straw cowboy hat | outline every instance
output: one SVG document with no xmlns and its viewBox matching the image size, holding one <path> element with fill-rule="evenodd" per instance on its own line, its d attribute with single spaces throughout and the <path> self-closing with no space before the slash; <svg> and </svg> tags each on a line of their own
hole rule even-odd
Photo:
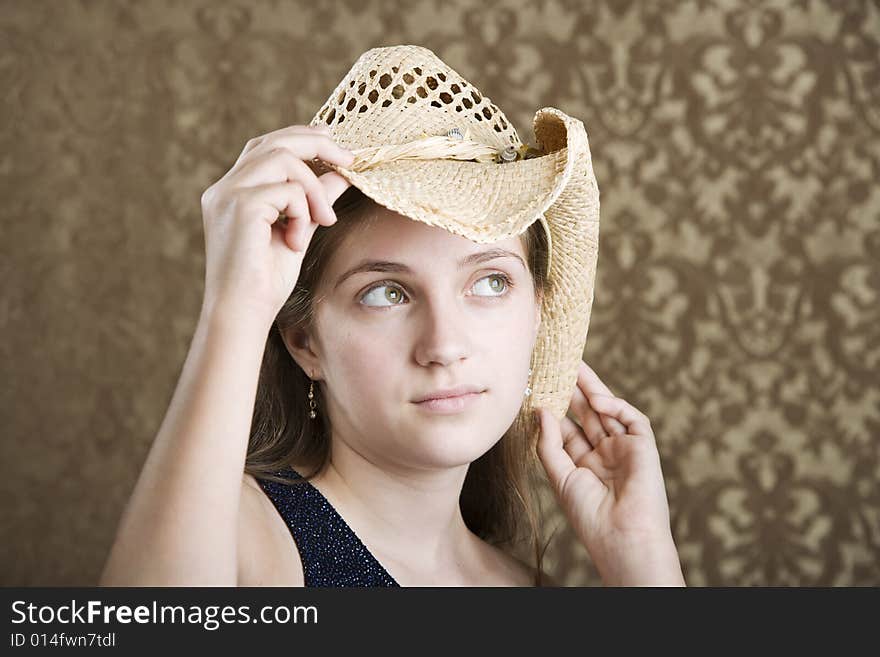
<svg viewBox="0 0 880 657">
<path fill-rule="evenodd" d="M 354 164 L 348 168 L 316 159 L 308 163 L 317 175 L 333 169 L 377 203 L 411 219 L 442 228 L 482 244 L 522 234 L 534 221 L 541 221 L 550 241 L 550 260 L 541 323 L 532 359 L 531 394 L 527 395 L 519 419 L 528 422 L 535 406 L 548 407 L 560 421 L 568 410 L 586 340 L 593 297 L 598 248 L 599 193 L 592 166 L 587 134 L 582 122 L 551 106 L 539 109 L 532 120 L 537 146 L 525 145 L 501 110 L 475 87 L 426 48 L 414 44 L 372 48 L 360 56 L 309 124 L 329 126 L 333 139 L 356 154 Z"/>
</svg>

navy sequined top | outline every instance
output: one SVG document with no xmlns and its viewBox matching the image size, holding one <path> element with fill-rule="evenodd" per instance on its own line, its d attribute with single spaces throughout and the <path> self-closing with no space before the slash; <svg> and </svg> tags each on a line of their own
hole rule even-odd
<svg viewBox="0 0 880 657">
<path fill-rule="evenodd" d="M 291 532 L 300 554 L 304 572 L 304 583 L 306 587 L 394 587 L 400 586 L 372 554 L 322 493 L 308 481 L 298 484 L 285 484 L 257 479 L 260 485 L 277 509 Z M 301 475 L 291 468 L 273 473 L 291 479 L 302 479 Z"/>
</svg>

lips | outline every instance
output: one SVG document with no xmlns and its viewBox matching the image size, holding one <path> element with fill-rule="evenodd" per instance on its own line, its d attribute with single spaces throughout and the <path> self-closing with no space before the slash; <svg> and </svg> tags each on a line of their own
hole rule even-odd
<svg viewBox="0 0 880 657">
<path fill-rule="evenodd" d="M 485 391 L 484 387 L 469 384 L 465 384 L 451 388 L 434 390 L 424 394 L 413 400 L 414 403 L 419 403 L 435 399 L 445 399 L 475 393 L 479 393 Z"/>
</svg>

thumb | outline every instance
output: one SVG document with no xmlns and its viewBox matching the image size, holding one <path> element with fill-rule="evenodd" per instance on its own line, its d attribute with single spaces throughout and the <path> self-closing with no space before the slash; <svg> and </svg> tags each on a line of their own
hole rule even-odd
<svg viewBox="0 0 880 657">
<path fill-rule="evenodd" d="M 562 484 L 576 467 L 571 458 L 564 448 L 560 424 L 551 411 L 540 407 L 536 412 L 540 420 L 541 432 L 537 445 L 537 452 L 542 464 L 547 472 L 550 480 L 557 492 L 562 490 Z"/>
</svg>

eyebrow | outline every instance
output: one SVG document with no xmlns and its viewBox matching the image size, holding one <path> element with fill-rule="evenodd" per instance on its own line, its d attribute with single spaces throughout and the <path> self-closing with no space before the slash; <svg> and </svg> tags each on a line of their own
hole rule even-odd
<svg viewBox="0 0 880 657">
<path fill-rule="evenodd" d="M 333 289 L 337 288 L 348 278 L 359 273 L 372 272 L 413 273 L 412 269 L 403 263 L 379 260 L 365 260 L 340 276 Z M 498 248 L 493 248 L 488 250 L 474 253 L 468 255 L 458 261 L 459 269 L 478 264 L 494 259 L 512 257 L 519 261 L 523 268 L 527 270 L 525 263 L 519 255 L 509 250 Z"/>
</svg>

